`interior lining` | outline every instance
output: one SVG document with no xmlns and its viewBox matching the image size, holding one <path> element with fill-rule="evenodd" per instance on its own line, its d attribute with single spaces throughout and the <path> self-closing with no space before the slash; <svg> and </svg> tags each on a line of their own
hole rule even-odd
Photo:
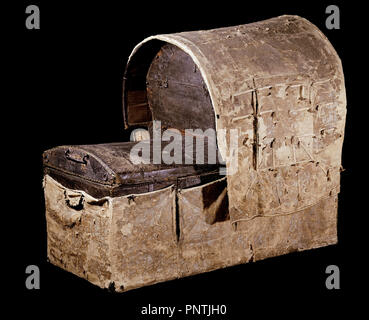
<svg viewBox="0 0 369 320">
<path fill-rule="evenodd" d="M 126 128 L 141 126 L 149 128 L 153 120 L 161 120 L 163 128 L 190 129 L 201 129 L 205 131 L 210 128 L 215 129 L 215 120 L 213 108 L 210 96 L 201 74 L 193 60 L 186 52 L 174 45 L 158 40 L 151 40 L 143 45 L 132 55 L 125 72 L 123 93 L 124 99 L 124 115 Z"/>
</svg>

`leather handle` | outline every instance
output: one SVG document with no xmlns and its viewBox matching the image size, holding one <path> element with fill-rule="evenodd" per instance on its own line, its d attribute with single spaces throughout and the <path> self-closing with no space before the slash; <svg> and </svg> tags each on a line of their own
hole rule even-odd
<svg viewBox="0 0 369 320">
<path fill-rule="evenodd" d="M 85 155 L 81 158 L 73 157 L 71 154 L 71 152 L 68 148 L 65 152 L 65 155 L 66 159 L 77 163 L 84 164 L 86 165 L 89 158 L 89 155 Z"/>
<path fill-rule="evenodd" d="M 57 212 L 58 215 L 62 223 L 66 226 L 71 227 L 80 221 L 82 215 L 82 211 L 84 207 L 84 198 L 83 194 L 77 192 L 73 192 L 66 190 L 65 189 L 64 194 L 64 199 L 66 206 L 73 210 L 61 210 Z"/>
</svg>

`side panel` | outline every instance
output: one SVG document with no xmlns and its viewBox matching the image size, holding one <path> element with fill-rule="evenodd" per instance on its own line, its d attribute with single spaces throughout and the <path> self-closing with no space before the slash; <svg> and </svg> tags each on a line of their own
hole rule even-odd
<svg viewBox="0 0 369 320">
<path fill-rule="evenodd" d="M 65 188 L 50 177 L 47 174 L 44 179 L 44 189 L 46 205 L 47 239 L 48 244 L 47 249 L 48 258 L 53 264 L 77 275 L 101 287 L 108 287 L 110 282 L 111 274 L 111 268 L 109 256 L 109 241 L 111 217 L 111 206 L 108 198 L 97 200 L 83 192 L 80 192 Z"/>
<path fill-rule="evenodd" d="M 180 237 L 179 241 L 180 253 L 179 267 L 181 276 L 185 276 L 213 270 L 237 264 L 249 262 L 252 257 L 252 252 L 244 234 L 235 232 L 232 227 L 229 219 L 228 208 L 227 184 L 224 177 L 223 179 L 201 186 L 180 191 L 178 195 L 178 203 L 180 227 Z"/>
<path fill-rule="evenodd" d="M 144 194 L 130 196 L 118 197 L 113 199 L 113 214 L 111 235 L 110 239 L 111 251 L 111 258 L 113 269 L 113 279 L 116 291 L 123 291 L 146 285 L 168 280 L 178 277 L 178 253 L 176 239 L 175 210 L 175 190 L 171 187 L 164 189 Z"/>
<path fill-rule="evenodd" d="M 339 192 L 340 178 L 341 153 L 343 138 L 345 111 L 340 102 L 338 94 L 339 90 L 332 79 L 317 81 L 312 81 L 308 77 L 296 74 L 282 77 L 274 77 L 255 79 L 255 98 L 249 102 L 254 104 L 253 121 L 249 120 L 253 127 L 254 137 L 250 144 L 243 143 L 243 126 L 238 126 L 241 132 L 238 153 L 238 173 L 227 177 L 230 188 L 231 218 L 232 222 L 247 221 L 259 216 L 287 215 L 315 205 L 324 199 Z M 254 156 L 245 157 L 246 152 Z M 244 123 L 247 118 L 237 122 Z"/>
<path fill-rule="evenodd" d="M 267 258 L 281 255 L 297 251 L 301 251 L 331 245 L 337 243 L 337 194 L 325 199 L 313 206 L 293 213 L 289 215 L 263 216 L 257 217 L 249 221 L 241 221 L 237 223 L 237 233 L 244 235 L 247 242 L 252 247 L 253 261 L 261 260 Z"/>
</svg>

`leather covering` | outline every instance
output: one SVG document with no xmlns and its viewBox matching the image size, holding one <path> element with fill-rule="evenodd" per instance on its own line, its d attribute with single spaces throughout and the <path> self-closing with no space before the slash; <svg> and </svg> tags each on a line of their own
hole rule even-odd
<svg viewBox="0 0 369 320">
<path fill-rule="evenodd" d="M 160 157 L 169 152 L 166 148 L 170 143 L 163 141 L 158 147 L 150 140 L 138 142 L 126 142 L 91 145 L 67 146 L 61 146 L 46 150 L 43 154 L 44 172 L 69 188 L 83 190 L 95 197 L 110 196 L 119 196 L 127 194 L 148 192 L 174 185 L 180 189 L 205 183 L 219 178 L 219 171 L 215 158 L 214 164 L 195 165 L 196 156 L 194 147 L 192 152 L 186 151 L 185 144 L 182 140 L 172 142 L 182 153 L 182 164 L 166 164 L 162 162 L 154 164 L 154 146 L 158 148 Z M 146 147 L 149 152 L 145 155 L 132 154 L 132 150 L 135 146 L 139 146 L 138 151 Z M 204 161 L 206 164 L 209 147 L 208 139 L 204 139 Z M 215 148 L 213 144 L 209 148 Z"/>
<path fill-rule="evenodd" d="M 346 100 L 343 74 L 340 59 L 326 37 L 311 23 L 299 16 L 282 16 L 251 24 L 205 31 L 186 32 L 148 37 L 135 47 L 127 64 L 124 89 L 124 103 L 125 115 L 129 110 L 129 102 L 126 98 L 130 91 L 131 66 L 144 61 L 142 53 L 152 44 L 157 48 L 159 41 L 176 46 L 190 56 L 201 74 L 210 96 L 213 110 L 208 110 L 205 103 L 203 113 L 213 112 L 218 135 L 218 146 L 222 156 L 227 162 L 228 171 L 235 173 L 228 175 L 228 192 L 231 218 L 233 223 L 261 216 L 288 215 L 316 204 L 339 191 L 341 157 L 346 111 Z M 231 129 L 238 130 L 238 153 L 229 152 L 227 143 Z M 153 120 L 170 119 L 159 109 L 157 113 L 153 104 Z M 226 139 L 219 132 L 226 129 Z"/>
<path fill-rule="evenodd" d="M 108 144 L 91 146 L 60 147 L 44 152 L 45 173 L 44 182 L 48 236 L 48 257 L 52 263 L 102 287 L 123 291 L 154 283 L 275 256 L 337 243 L 337 209 L 346 108 L 345 90 L 341 62 L 329 42 L 317 28 L 303 18 L 292 16 L 283 16 L 256 23 L 207 31 L 200 31 L 148 37 L 133 50 L 126 69 L 123 94 L 125 127 L 150 126 L 153 120 L 161 120 L 164 126 L 179 129 L 199 129 L 216 128 L 218 148 L 227 166 L 227 177 L 212 176 L 207 182 L 189 176 L 197 172 L 200 177 L 211 172 L 209 165 L 134 165 L 129 156 L 133 143 Z M 238 131 L 238 149 L 229 151 L 231 128 Z M 138 181 L 143 182 L 148 189 L 134 188 Z M 183 184 L 178 184 L 178 177 L 186 178 Z M 192 103 L 187 113 L 186 103 Z M 123 193 L 118 189 L 127 186 Z M 217 162 L 214 166 L 219 174 Z"/>
</svg>

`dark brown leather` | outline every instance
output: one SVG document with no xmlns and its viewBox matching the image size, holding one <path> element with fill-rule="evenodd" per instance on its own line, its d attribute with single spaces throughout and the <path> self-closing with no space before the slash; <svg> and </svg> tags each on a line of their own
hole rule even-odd
<svg viewBox="0 0 369 320">
<path fill-rule="evenodd" d="M 163 163 L 153 164 L 153 141 L 146 141 L 151 144 L 150 164 L 133 164 L 130 158 L 130 150 L 139 142 L 127 142 L 91 145 L 61 146 L 53 148 L 44 152 L 43 159 L 45 174 L 48 174 L 65 186 L 69 188 L 83 190 L 96 197 L 107 196 L 116 196 L 154 191 L 172 185 L 181 188 L 185 188 L 202 184 L 219 178 L 219 164 L 205 164 L 201 165 L 191 164 L 167 164 Z M 205 153 L 204 162 L 207 163 L 207 151 L 208 145 L 205 138 L 204 149 Z M 182 147 L 182 159 L 189 156 Z M 162 142 L 161 149 L 165 148 L 169 142 Z M 196 147 L 193 147 L 193 159 L 196 159 L 195 153 Z"/>
</svg>

